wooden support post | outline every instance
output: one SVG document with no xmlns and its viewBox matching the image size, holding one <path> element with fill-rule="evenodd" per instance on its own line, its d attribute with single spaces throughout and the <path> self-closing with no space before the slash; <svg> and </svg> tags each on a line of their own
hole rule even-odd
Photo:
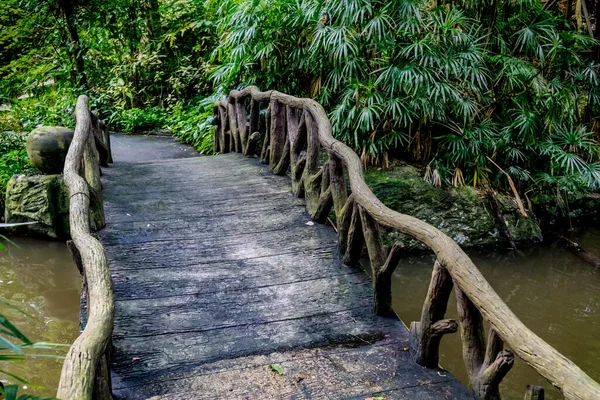
<svg viewBox="0 0 600 400">
<path fill-rule="evenodd" d="M 455 291 L 457 302 L 457 308 L 459 320 L 460 331 L 463 349 L 463 359 L 469 377 L 475 376 L 479 371 L 485 356 L 484 351 L 485 347 L 483 322 L 481 314 L 473 304 L 466 296 L 459 285 L 455 285 Z"/>
<path fill-rule="evenodd" d="M 363 233 L 367 250 L 369 256 L 373 280 L 373 309 L 376 314 L 382 316 L 387 316 L 392 314 L 391 299 L 391 274 L 395 268 L 399 260 L 401 246 L 394 246 L 386 261 L 384 245 L 382 243 L 380 229 L 376 221 L 361 207 L 357 206 L 359 208 Z"/>
<path fill-rule="evenodd" d="M 217 154 L 220 150 L 220 134 L 222 121 L 221 121 L 219 109 L 219 105 L 215 103 L 214 107 L 213 108 L 213 115 L 215 119 L 214 129 L 213 144 L 213 152 Z"/>
<path fill-rule="evenodd" d="M 359 263 L 361 254 L 365 244 L 365 240 L 363 235 L 360 218 L 360 212 L 357 204 L 354 204 L 352 211 L 346 242 L 346 248 L 343 260 L 344 264 L 351 266 L 357 266 Z"/>
<path fill-rule="evenodd" d="M 251 99 L 250 116 L 250 132 L 257 132 L 259 131 L 260 123 L 260 102 L 257 101 L 253 99 Z"/>
<path fill-rule="evenodd" d="M 385 251 L 382 242 L 378 224 L 373 219 L 360 205 L 356 205 L 359 212 L 363 235 L 369 257 L 372 270 L 379 269 L 385 264 Z"/>
<path fill-rule="evenodd" d="M 472 388 L 476 398 L 480 400 L 500 400 L 499 385 L 508 372 L 512 367 L 514 363 L 514 356 L 511 350 L 503 349 L 503 342 L 492 328 L 490 329 L 484 361 L 477 374 L 471 378 Z"/>
<path fill-rule="evenodd" d="M 227 110 L 224 106 L 219 106 L 220 134 L 219 146 L 218 151 L 222 153 L 225 153 L 229 151 L 230 141 L 229 123 L 229 119 L 227 114 Z"/>
<path fill-rule="evenodd" d="M 277 165 L 273 169 L 273 173 L 276 175 L 285 175 L 287 172 L 290 165 L 290 145 L 289 138 L 285 136 L 285 143 L 281 157 Z"/>
<path fill-rule="evenodd" d="M 352 216 L 354 207 L 354 197 L 352 193 L 348 198 L 345 204 L 342 208 L 337 219 L 338 238 L 338 242 L 341 252 L 344 253 L 346 252 L 348 236 Z"/>
<path fill-rule="evenodd" d="M 294 126 L 294 118 L 288 118 L 288 132 L 291 145 L 290 154 L 291 173 L 292 183 L 292 190 L 295 195 L 299 197 L 304 197 L 304 188 L 303 175 L 306 164 L 307 129 L 306 128 L 305 117 L 306 111 L 301 116 L 297 127 Z"/>
<path fill-rule="evenodd" d="M 307 135 L 307 144 L 306 163 L 303 174 L 304 196 L 306 200 L 306 206 L 308 211 L 311 216 L 315 214 L 316 210 L 319 206 L 320 200 L 320 196 L 321 180 L 323 176 L 323 168 L 319 168 L 319 150 L 320 142 L 318 134 L 318 126 L 309 112 L 305 112 L 305 120 Z"/>
<path fill-rule="evenodd" d="M 314 221 L 320 223 L 325 223 L 331 209 L 333 205 L 333 201 L 330 188 L 329 187 L 326 191 L 321 193 L 316 210 L 311 216 Z"/>
<path fill-rule="evenodd" d="M 275 101 L 271 101 L 270 140 L 270 150 L 269 165 L 272 170 L 274 170 L 284 155 L 284 150 L 286 142 L 286 106 Z"/>
<path fill-rule="evenodd" d="M 301 111 L 288 105 L 286 107 L 286 123 L 287 133 L 290 143 L 293 144 L 297 139 L 299 127 L 301 116 Z"/>
<path fill-rule="evenodd" d="M 404 252 L 404 247 L 401 243 L 397 243 L 392 247 L 384 264 L 379 268 L 373 268 L 373 308 L 376 315 L 383 316 L 393 315 L 391 283 L 392 276 Z"/>
<path fill-rule="evenodd" d="M 545 396 L 544 390 L 542 387 L 533 385 L 527 385 L 526 392 L 524 398 L 524 400 L 544 400 Z"/>
<path fill-rule="evenodd" d="M 340 211 L 344 206 L 348 197 L 345 178 L 344 177 L 343 163 L 339 157 L 330 152 L 329 157 L 330 186 L 332 194 L 336 218 L 340 218 Z"/>
<path fill-rule="evenodd" d="M 260 103 L 252 98 L 251 103 L 249 129 L 250 137 L 249 135 L 248 143 L 245 150 L 245 156 L 250 157 L 255 157 L 257 149 L 257 145 L 261 135 L 259 130 L 260 124 Z M 257 134 L 253 139 L 252 137 L 255 133 Z"/>
<path fill-rule="evenodd" d="M 484 332 L 482 315 L 459 287 L 455 285 L 457 304 L 463 349 L 463 357 L 473 392 L 476 398 L 480 400 L 500 400 L 499 385 L 514 363 L 514 356 L 510 350 L 503 350 L 503 342 L 494 330 L 490 329 L 486 345 L 483 338 Z"/>
<path fill-rule="evenodd" d="M 246 154 L 246 150 L 249 134 L 249 129 L 247 115 L 245 106 L 244 99 L 237 99 L 235 102 L 235 110 L 239 139 L 239 150 L 242 154 Z"/>
<path fill-rule="evenodd" d="M 305 119 L 307 138 L 307 160 L 306 164 L 305 175 L 313 175 L 317 173 L 318 168 L 319 156 L 320 142 L 318 130 L 318 126 L 310 112 L 305 112 Z"/>
<path fill-rule="evenodd" d="M 261 135 L 260 132 L 256 131 L 251 134 L 249 138 L 248 143 L 246 150 L 246 157 L 254 157 L 256 154 L 258 143 L 260 140 Z"/>
<path fill-rule="evenodd" d="M 434 266 L 430 283 L 427 295 L 423 305 L 421 319 L 419 322 L 412 322 L 410 326 L 411 342 L 411 352 L 416 362 L 420 365 L 430 368 L 437 368 L 439 365 L 439 345 L 443 335 L 456 332 L 458 326 L 455 320 L 448 319 L 444 319 L 448 301 L 453 285 L 451 277 L 444 267 L 436 260 Z"/>
<path fill-rule="evenodd" d="M 113 162 L 111 145 L 110 132 L 106 124 L 101 121 L 99 121 L 99 125 L 102 130 L 103 134 L 103 140 L 108 152 L 107 157 L 107 163 L 112 164 Z"/>
<path fill-rule="evenodd" d="M 271 129 L 271 125 L 272 101 L 268 107 L 266 114 L 265 121 L 265 136 L 263 141 L 263 145 L 260 158 L 261 158 L 261 163 L 265 164 L 269 164 L 270 152 L 270 145 Z"/>
<path fill-rule="evenodd" d="M 304 169 L 306 164 L 306 154 L 304 151 L 300 156 L 297 163 L 292 166 L 292 191 L 296 196 L 301 198 L 305 196 L 304 182 L 302 178 Z"/>
<path fill-rule="evenodd" d="M 229 120 L 230 133 L 232 139 L 230 143 L 230 152 L 241 152 L 241 144 L 240 137 L 237 120 L 237 115 L 235 106 L 233 102 L 235 100 L 230 99 L 227 105 L 228 114 Z"/>
<path fill-rule="evenodd" d="M 326 163 L 322 168 L 322 176 L 321 180 L 320 193 L 322 193 L 328 189 L 330 185 L 330 180 L 329 163 Z"/>
<path fill-rule="evenodd" d="M 325 223 L 327 219 L 331 209 L 333 205 L 333 200 L 332 193 L 329 186 L 329 165 L 325 164 L 321 171 L 321 175 L 322 175 L 320 184 L 321 184 L 319 191 L 320 193 L 317 207 L 312 217 L 314 221 L 321 223 Z"/>
</svg>

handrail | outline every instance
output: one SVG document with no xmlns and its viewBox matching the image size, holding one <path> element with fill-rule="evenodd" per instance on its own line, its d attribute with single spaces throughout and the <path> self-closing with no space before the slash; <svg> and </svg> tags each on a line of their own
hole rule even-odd
<svg viewBox="0 0 600 400">
<path fill-rule="evenodd" d="M 75 133 L 66 158 L 64 168 L 64 181 L 69 192 L 70 206 L 69 218 L 72 241 L 71 247 L 74 251 L 74 257 L 82 270 L 87 291 L 87 322 L 84 329 L 71 346 L 64 361 L 56 397 L 67 400 L 112 399 L 108 361 L 109 345 L 113 330 L 114 316 L 114 300 L 107 258 L 101 244 L 92 234 L 92 228 L 99 229 L 104 225 L 102 198 L 102 190 L 99 171 L 99 163 L 105 163 L 110 156 L 108 136 L 108 130 L 89 109 L 87 96 L 81 95 L 78 99 L 75 111 L 76 123 Z M 103 147 L 106 152 L 102 157 L 98 150 Z"/>
<path fill-rule="evenodd" d="M 330 122 L 323 107 L 312 99 L 298 98 L 275 91 L 262 92 L 252 85 L 240 91 L 231 91 L 227 99 L 215 103 L 216 122 L 214 135 L 216 152 L 236 151 L 254 157 L 258 142 L 264 138 L 260 158 L 277 174 L 285 174 L 291 166 L 292 188 L 297 195 L 305 198 L 308 212 L 315 221 L 324 222 L 333 206 L 338 227 L 338 239 L 344 255 L 344 262 L 349 265 L 356 265 L 362 251 L 366 245 L 373 271 L 374 297 L 374 311 L 382 316 L 391 312 L 391 276 L 399 260 L 402 248 L 396 244 L 386 255 L 379 233 L 380 226 L 395 229 L 421 242 L 435 253 L 436 259 L 428 293 L 423 306 L 421 321 L 411 323 L 411 351 L 419 365 L 437 368 L 441 335 L 455 332 L 460 328 L 464 359 L 475 396 L 480 399 L 499 399 L 498 385 L 514 363 L 511 350 L 503 350 L 505 344 L 522 360 L 564 393 L 565 399 L 600 399 L 600 386 L 576 365 L 527 328 L 501 299 L 459 245 L 438 229 L 418 219 L 389 209 L 373 193 L 364 181 L 361 161 L 353 150 L 332 136 Z M 449 297 L 453 287 L 456 292 L 459 322 L 444 318 Z M 319 166 L 319 145 L 327 151 L 329 158 L 325 165 Z M 260 104 L 269 102 L 264 125 L 260 119 Z M 343 167 L 346 167 L 352 193 L 348 197 Z M 488 341 L 484 340 L 483 321 L 491 326 Z M 532 399 L 536 390 L 528 389 Z M 248 118 L 246 99 L 250 100 Z"/>
</svg>

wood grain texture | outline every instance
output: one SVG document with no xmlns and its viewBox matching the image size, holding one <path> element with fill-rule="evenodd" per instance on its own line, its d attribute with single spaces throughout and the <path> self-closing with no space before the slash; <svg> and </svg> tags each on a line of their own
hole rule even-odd
<svg viewBox="0 0 600 400">
<path fill-rule="evenodd" d="M 416 218 L 393 211 L 384 205 L 372 192 L 363 179 L 362 164 L 357 154 L 349 147 L 334 138 L 332 134 L 331 124 L 323 107 L 312 99 L 298 98 L 275 91 L 261 92 L 256 86 L 250 86 L 240 91 L 231 91 L 229 97 L 234 99 L 248 97 L 261 102 L 269 101 L 304 110 L 307 121 L 311 121 L 308 139 L 309 143 L 306 165 L 303 178 L 304 183 L 308 182 L 316 172 L 317 166 L 315 162 L 318 152 L 309 150 L 316 147 L 311 138 L 312 129 L 317 132 L 320 144 L 326 151 L 342 160 L 347 170 L 350 186 L 356 202 L 380 225 L 400 232 L 420 241 L 435 253 L 438 261 L 450 274 L 454 282 L 464 293 L 507 346 L 511 348 L 518 357 L 533 368 L 553 385 L 562 390 L 567 399 L 600 399 L 600 384 L 596 382 L 571 361 L 556 350 L 525 326 L 502 300 L 485 279 L 481 273 L 459 245 L 438 229 Z M 309 211 L 314 197 L 307 196 Z"/>
<path fill-rule="evenodd" d="M 371 281 L 363 271 L 343 266 L 335 232 L 328 226 L 312 223 L 303 202 L 292 195 L 289 177 L 275 175 L 257 159 L 247 159 L 243 155 L 229 154 L 214 156 L 118 164 L 104 171 L 107 228 L 99 234 L 109 256 L 116 300 L 116 312 L 111 365 L 115 397 L 131 399 L 162 398 L 202 398 L 253 399 L 298 398 L 313 399 L 368 398 L 383 392 L 386 399 L 471 399 L 469 392 L 444 370 L 426 370 L 412 361 L 408 352 L 408 332 L 398 319 L 377 317 L 371 310 Z M 281 363 L 285 375 L 277 375 L 268 365 Z M 124 190 L 125 185 L 138 177 L 143 184 Z M 138 144 L 152 161 L 152 146 Z M 140 138 L 119 138 L 119 145 Z M 161 147 L 160 139 L 153 141 L 153 146 Z"/>
</svg>

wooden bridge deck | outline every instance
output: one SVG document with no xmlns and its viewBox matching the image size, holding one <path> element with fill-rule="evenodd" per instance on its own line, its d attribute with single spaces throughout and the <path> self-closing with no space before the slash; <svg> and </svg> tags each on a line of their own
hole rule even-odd
<svg viewBox="0 0 600 400">
<path fill-rule="evenodd" d="M 116 316 L 111 367 L 115 399 L 284 399 L 470 399 L 468 391 L 446 371 L 421 368 L 411 360 L 407 330 L 398 319 L 375 317 L 371 310 L 371 281 L 364 272 L 344 266 L 339 257 L 335 232 L 330 227 L 310 223 L 302 201 L 292 197 L 289 178 L 276 176 L 256 161 L 234 154 L 198 158 L 190 149 L 166 137 L 113 136 L 114 166 L 104 170 L 107 227 L 99 234 L 109 257 L 116 298 Z M 281 375 L 269 366 L 279 364 L 284 371 Z"/>
</svg>

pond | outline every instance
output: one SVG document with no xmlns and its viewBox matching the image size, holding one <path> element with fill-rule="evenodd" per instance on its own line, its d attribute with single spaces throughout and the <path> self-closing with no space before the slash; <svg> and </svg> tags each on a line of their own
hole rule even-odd
<svg viewBox="0 0 600 400">
<path fill-rule="evenodd" d="M 583 261 L 558 244 L 542 245 L 516 251 L 500 251 L 470 252 L 471 258 L 494 289 L 526 326 L 575 363 L 595 380 L 600 382 L 600 269 Z M 434 259 L 430 256 L 404 258 L 398 267 L 393 280 L 393 297 L 394 309 L 406 324 L 420 319 L 421 308 L 430 280 Z M 545 387 L 547 399 L 562 399 L 558 391 L 523 362 L 518 359 L 500 389 L 504 399 L 523 399 L 526 384 L 536 384 Z M 441 365 L 467 384 L 468 380 L 462 359 L 459 333 L 443 337 L 441 349 Z M 587 232 L 575 239 L 583 248 L 596 255 L 600 255 L 600 230 Z M 457 319 L 455 298 L 453 293 L 446 317 Z"/>
<path fill-rule="evenodd" d="M 79 313 L 79 296 L 81 281 L 79 273 L 64 242 L 54 242 L 25 238 L 11 238 L 19 247 L 9 246 L 8 252 L 0 252 L 0 296 L 8 300 L 27 315 L 1 305 L 2 313 L 32 341 L 71 344 L 78 335 Z M 30 385 L 21 384 L 20 394 L 30 393 L 40 396 L 55 396 L 63 360 L 51 358 L 36 357 L 20 362 L 0 362 L 0 369 L 16 375 L 29 381 Z M 68 347 L 60 353 L 65 354 Z"/>
</svg>

